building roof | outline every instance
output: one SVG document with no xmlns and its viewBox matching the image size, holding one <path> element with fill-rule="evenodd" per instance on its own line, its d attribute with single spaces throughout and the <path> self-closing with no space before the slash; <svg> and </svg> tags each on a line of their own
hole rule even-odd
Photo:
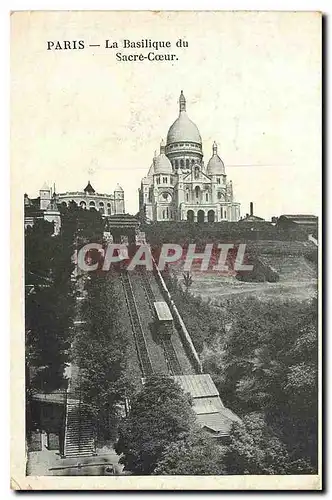
<svg viewBox="0 0 332 500">
<path fill-rule="evenodd" d="M 197 419 L 201 426 L 207 430 L 211 431 L 219 436 L 229 436 L 233 422 L 241 422 L 241 419 L 238 417 L 230 410 L 226 408 L 222 408 L 218 413 L 214 413 L 208 414 L 197 415 Z"/>
<path fill-rule="evenodd" d="M 167 136 L 167 145 L 178 142 L 192 142 L 197 143 L 201 145 L 202 141 L 199 131 L 197 127 L 189 118 L 186 112 L 186 101 L 182 90 L 181 92 L 179 102 L 180 106 L 179 115 L 178 117 L 169 129 Z"/>
<path fill-rule="evenodd" d="M 193 400 L 193 409 L 197 415 L 201 414 L 214 413 L 218 413 L 224 406 L 219 396 L 211 396 L 213 397 L 209 397 L 195 398 Z"/>
<path fill-rule="evenodd" d="M 233 422 L 237 422 L 241 423 L 241 419 L 229 409 L 224 407 L 217 389 L 210 375 L 208 374 L 199 374 L 197 375 L 181 375 L 173 377 L 179 384 L 185 392 L 189 392 L 193 399 L 193 410 L 201 427 L 205 428 L 217 437 L 228 436 Z"/>
<path fill-rule="evenodd" d="M 88 183 L 84 190 L 84 192 L 93 193 L 95 193 L 95 191 L 91 184 L 90 185 L 90 181 L 88 181 Z"/>
<path fill-rule="evenodd" d="M 110 228 L 121 228 L 119 227 L 135 228 L 138 224 L 138 220 L 135 216 L 128 214 L 113 214 L 115 215 L 110 215 L 107 219 L 107 227 Z"/>
<path fill-rule="evenodd" d="M 248 215 L 247 213 L 246 217 L 239 219 L 238 223 L 239 222 L 266 222 L 265 219 L 254 215 Z"/>
<path fill-rule="evenodd" d="M 300 214 L 293 214 L 295 215 L 289 214 L 284 214 L 279 217 L 280 221 L 284 220 L 288 220 L 293 222 L 297 224 L 317 224 L 318 222 L 318 217 L 314 215 Z"/>
<path fill-rule="evenodd" d="M 189 392 L 193 398 L 219 396 L 219 393 L 210 375 L 208 374 L 201 374 L 197 375 L 184 375 L 174 376 L 174 378 L 180 385 L 185 392 Z"/>
</svg>

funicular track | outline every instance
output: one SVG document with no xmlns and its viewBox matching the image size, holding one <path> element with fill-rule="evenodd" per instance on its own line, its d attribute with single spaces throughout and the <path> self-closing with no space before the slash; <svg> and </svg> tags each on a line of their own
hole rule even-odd
<svg viewBox="0 0 332 500">
<path fill-rule="evenodd" d="M 148 351 L 143 329 L 139 315 L 137 306 L 129 275 L 127 272 L 123 272 L 121 275 L 122 282 L 128 309 L 130 319 L 134 336 L 136 347 L 138 357 L 143 377 L 146 377 L 153 374 L 153 370 L 151 362 Z"/>
<path fill-rule="evenodd" d="M 173 345 L 171 339 L 162 338 L 162 343 L 168 367 L 172 375 L 182 375 L 182 369 L 178 359 Z M 140 273 L 141 281 L 149 306 L 153 315 L 155 314 L 154 307 L 154 303 L 156 300 L 155 296 L 145 269 L 140 269 Z"/>
</svg>

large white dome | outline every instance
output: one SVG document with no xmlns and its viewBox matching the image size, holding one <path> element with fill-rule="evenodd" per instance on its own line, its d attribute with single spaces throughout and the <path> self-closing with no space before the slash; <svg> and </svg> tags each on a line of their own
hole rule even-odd
<svg viewBox="0 0 332 500">
<path fill-rule="evenodd" d="M 171 126 L 168 132 L 167 137 L 167 145 L 178 142 L 192 142 L 202 145 L 202 140 L 199 131 L 197 127 L 189 118 L 186 112 L 186 101 L 182 90 L 179 101 L 180 107 L 180 111 L 179 116 Z"/>
</svg>

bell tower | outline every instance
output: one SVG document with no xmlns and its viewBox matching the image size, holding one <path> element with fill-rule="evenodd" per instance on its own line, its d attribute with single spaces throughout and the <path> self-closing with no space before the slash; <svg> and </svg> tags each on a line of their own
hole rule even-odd
<svg viewBox="0 0 332 500">
<path fill-rule="evenodd" d="M 124 193 L 123 189 L 118 183 L 114 191 L 114 200 L 115 214 L 124 214 L 125 212 Z"/>
<path fill-rule="evenodd" d="M 48 207 L 51 201 L 51 189 L 45 182 L 42 188 L 41 188 L 39 192 L 40 196 L 40 209 L 42 210 L 46 210 Z"/>
</svg>

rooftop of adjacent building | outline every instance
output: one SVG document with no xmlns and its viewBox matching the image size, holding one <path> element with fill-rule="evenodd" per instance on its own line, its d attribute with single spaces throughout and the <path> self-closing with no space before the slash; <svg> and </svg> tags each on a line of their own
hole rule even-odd
<svg viewBox="0 0 332 500">
<path fill-rule="evenodd" d="M 117 183 L 115 188 L 113 192 L 109 194 L 105 193 L 98 193 L 94 188 L 89 180 L 85 188 L 81 191 L 71 191 L 56 193 L 55 184 L 53 190 L 45 181 L 40 191 L 47 191 L 52 196 L 62 197 L 67 196 L 95 196 L 112 197 L 115 193 L 124 192 L 123 188 Z"/>
<path fill-rule="evenodd" d="M 220 398 L 218 390 L 209 374 L 198 374 L 196 375 L 182 375 L 174 376 L 174 378 L 179 384 L 185 392 L 189 393 L 193 399 L 193 409 L 200 425 L 211 433 L 218 437 L 229 436 L 233 422 L 241 423 L 241 419 L 229 409 L 224 406 Z"/>
</svg>

